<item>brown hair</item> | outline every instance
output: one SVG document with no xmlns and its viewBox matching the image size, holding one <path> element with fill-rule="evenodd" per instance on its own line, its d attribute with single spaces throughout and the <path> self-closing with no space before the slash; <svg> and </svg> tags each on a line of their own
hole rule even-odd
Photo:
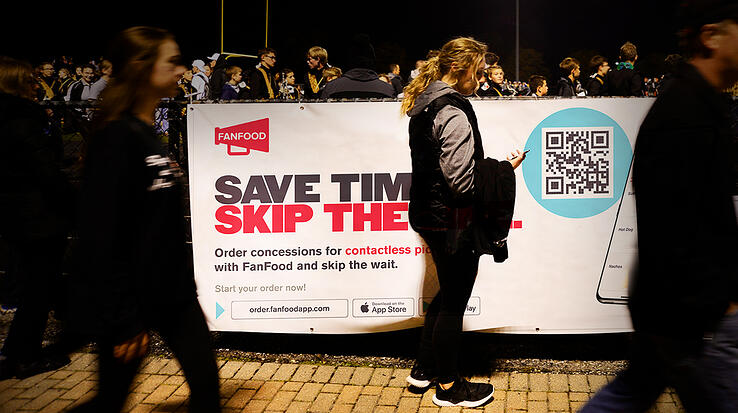
<svg viewBox="0 0 738 413">
<path fill-rule="evenodd" d="M 580 66 L 580 64 L 578 60 L 574 58 L 570 57 L 566 57 L 559 65 L 559 66 L 565 76 L 569 76 L 573 70 Z"/>
<path fill-rule="evenodd" d="M 323 77 L 327 77 L 331 76 L 340 77 L 342 76 L 342 71 L 340 68 L 333 66 L 334 67 L 330 67 L 323 70 L 322 75 Z"/>
<path fill-rule="evenodd" d="M 259 59 L 261 59 L 266 55 L 270 53 L 274 53 L 276 56 L 276 50 L 272 48 L 268 47 L 266 48 L 260 49 L 257 53 L 257 54 L 259 57 Z"/>
<path fill-rule="evenodd" d="M 0 55 L 0 92 L 27 99 L 33 100 L 34 90 L 34 85 L 33 68 L 29 63 Z"/>
<path fill-rule="evenodd" d="M 402 114 L 407 114 L 413 107 L 418 96 L 423 93 L 432 82 L 439 80 L 447 74 L 451 73 L 453 65 L 455 64 L 455 72 L 453 73 L 454 85 L 460 76 L 474 66 L 479 64 L 484 60 L 487 49 L 487 45 L 468 37 L 460 37 L 447 42 L 441 49 L 436 56 L 430 58 L 420 70 L 420 72 L 404 90 L 404 96 L 401 107 Z"/>
<path fill-rule="evenodd" d="M 591 58 L 590 63 L 590 68 L 593 73 L 597 72 L 602 64 L 608 61 L 605 57 L 598 55 L 596 55 Z"/>
<path fill-rule="evenodd" d="M 108 55 L 113 66 L 113 73 L 109 85 L 103 90 L 101 98 L 100 112 L 97 118 L 97 127 L 101 127 L 109 122 L 117 119 L 123 113 L 131 110 L 143 93 L 151 75 L 152 69 L 158 57 L 160 47 L 166 40 L 174 40 L 174 36 L 166 30 L 152 27 L 136 26 L 125 30 L 118 34 L 111 43 Z"/>
<path fill-rule="evenodd" d="M 532 75 L 529 80 L 528 83 L 532 94 L 536 94 L 538 88 L 543 86 L 546 82 L 546 78 L 542 76 L 538 75 Z"/>
<path fill-rule="evenodd" d="M 229 81 L 230 81 L 233 75 L 243 71 L 239 66 L 228 66 L 225 71 L 226 77 Z"/>
<path fill-rule="evenodd" d="M 625 61 L 629 61 L 634 62 L 637 56 L 637 48 L 632 42 L 627 42 L 621 46 L 620 51 L 620 56 L 621 60 Z"/>
</svg>

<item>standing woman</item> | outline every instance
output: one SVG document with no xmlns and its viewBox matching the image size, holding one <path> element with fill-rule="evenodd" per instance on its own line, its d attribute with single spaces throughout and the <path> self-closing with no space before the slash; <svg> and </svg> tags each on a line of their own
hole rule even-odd
<svg viewBox="0 0 738 413">
<path fill-rule="evenodd" d="M 74 315 L 79 328 L 97 341 L 99 350 L 99 385 L 97 397 L 77 411 L 118 412 L 123 407 L 131 384 L 147 349 L 150 330 L 156 330 L 168 344 L 181 365 L 190 389 L 189 412 L 219 412 L 219 380 L 208 329 L 197 299 L 190 251 L 186 248 L 182 176 L 180 169 L 165 154 L 153 127 L 155 109 L 162 98 L 176 95 L 178 81 L 185 71 L 177 43 L 168 31 L 149 27 L 133 27 L 122 32 L 113 40 L 109 55 L 114 70 L 110 84 L 103 92 L 96 128 L 89 146 L 86 159 L 80 219 L 80 234 L 84 264 L 72 302 L 80 305 Z"/>
<path fill-rule="evenodd" d="M 482 405 L 491 399 L 494 389 L 490 384 L 469 382 L 460 376 L 458 370 L 459 347 L 464 312 L 477 275 L 479 256 L 474 250 L 471 238 L 471 221 L 475 188 L 475 164 L 484 158 L 481 136 L 473 108 L 465 96 L 470 96 L 478 89 L 487 46 L 471 38 L 457 38 L 445 44 L 436 57 L 431 58 L 418 75 L 405 89 L 402 111 L 411 117 L 409 127 L 412 168 L 412 183 L 410 194 L 409 219 L 414 230 L 418 232 L 430 248 L 437 271 L 440 290 L 431 303 L 426 314 L 418 357 L 407 381 L 414 386 L 424 388 L 436 380 L 437 386 L 433 401 L 440 406 L 455 406 L 474 407 Z M 518 167 L 524 158 L 518 150 L 516 159 L 509 160 L 513 168 Z"/>
</svg>

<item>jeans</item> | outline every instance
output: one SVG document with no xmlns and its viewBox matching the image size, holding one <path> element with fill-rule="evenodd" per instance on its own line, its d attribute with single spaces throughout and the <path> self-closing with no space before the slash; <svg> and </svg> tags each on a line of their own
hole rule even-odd
<svg viewBox="0 0 738 413">
<path fill-rule="evenodd" d="M 702 345 L 693 346 L 680 339 L 635 332 L 634 341 L 634 350 L 630 366 L 613 381 L 598 392 L 580 412 L 585 413 L 614 412 L 642 412 L 649 409 L 667 386 L 672 386 L 677 393 L 687 412 L 738 412 L 738 313 L 724 317 L 712 337 L 706 338 Z"/>
<path fill-rule="evenodd" d="M 471 249 L 461 249 L 454 253 L 449 253 L 446 248 L 446 232 L 437 231 L 420 233 L 430 248 L 437 271 L 440 289 L 427 309 L 418 358 L 418 363 L 423 366 L 434 366 L 439 382 L 444 383 L 449 383 L 458 377 L 458 362 L 459 348 L 463 324 L 463 316 L 474 285 L 477 274 L 479 258 Z"/>
</svg>

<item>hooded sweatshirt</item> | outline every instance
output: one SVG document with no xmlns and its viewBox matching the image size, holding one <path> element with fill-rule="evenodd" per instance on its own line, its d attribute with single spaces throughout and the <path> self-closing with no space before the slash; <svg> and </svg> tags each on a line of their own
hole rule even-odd
<svg viewBox="0 0 738 413">
<path fill-rule="evenodd" d="M 474 139 L 472 127 L 465 113 L 459 107 L 447 105 L 440 109 L 433 121 L 433 136 L 438 139 L 441 145 L 440 164 L 445 179 L 450 188 L 458 195 L 462 195 L 474 192 Z M 453 94 L 463 98 L 460 94 L 443 81 L 435 81 L 417 98 L 414 106 L 407 115 L 414 117 L 427 110 L 428 106 L 439 97 Z"/>
<path fill-rule="evenodd" d="M 379 79 L 377 73 L 371 69 L 359 68 L 355 68 L 348 71 L 341 77 L 328 83 L 322 91 L 321 98 L 325 99 L 330 98 L 338 99 L 343 98 L 391 98 L 395 97 L 395 90 L 391 85 Z"/>
<path fill-rule="evenodd" d="M 474 175 L 475 163 L 484 157 L 481 139 L 476 122 L 476 117 L 470 103 L 460 94 L 443 81 L 437 81 L 430 84 L 426 90 L 417 98 L 415 104 L 408 114 L 411 118 L 409 127 L 412 164 L 412 184 L 410 192 L 410 222 L 416 230 L 446 230 L 451 224 L 452 210 L 471 206 L 475 191 L 475 179 Z"/>
</svg>

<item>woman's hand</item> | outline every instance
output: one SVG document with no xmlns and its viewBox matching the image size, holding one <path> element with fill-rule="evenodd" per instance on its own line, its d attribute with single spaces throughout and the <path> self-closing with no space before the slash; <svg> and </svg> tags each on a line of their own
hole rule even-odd
<svg viewBox="0 0 738 413">
<path fill-rule="evenodd" d="M 148 348 L 149 336 L 145 330 L 134 337 L 113 347 L 113 356 L 118 360 L 124 363 L 127 363 L 136 358 L 140 358 L 144 356 Z"/>
<path fill-rule="evenodd" d="M 510 156 L 506 158 L 507 161 L 511 163 L 514 169 L 516 169 L 522 162 L 525 158 L 526 157 L 526 153 L 519 150 L 514 151 L 516 152 L 511 152 Z"/>
</svg>

